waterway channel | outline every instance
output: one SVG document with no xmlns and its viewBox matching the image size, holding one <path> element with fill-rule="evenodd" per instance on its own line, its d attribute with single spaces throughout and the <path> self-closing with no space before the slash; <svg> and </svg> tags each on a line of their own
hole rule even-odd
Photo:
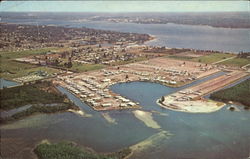
<svg viewBox="0 0 250 159">
<path fill-rule="evenodd" d="M 64 140 L 76 142 L 80 145 L 90 147 L 99 152 L 106 152 L 115 151 L 136 144 L 145 140 L 149 141 L 150 146 L 146 144 L 145 148 L 132 155 L 131 158 L 139 158 L 150 159 L 154 158 L 161 159 L 174 159 L 178 158 L 207 159 L 243 159 L 249 157 L 250 143 L 250 129 L 249 125 L 250 119 L 250 115 L 249 111 L 245 111 L 241 106 L 240 111 L 232 112 L 227 109 L 228 105 L 216 112 L 195 114 L 190 113 L 178 112 L 165 109 L 157 105 L 156 101 L 160 96 L 165 95 L 221 75 L 224 73 L 219 73 L 196 81 L 188 85 L 178 88 L 173 88 L 154 83 L 146 82 L 134 82 L 117 84 L 110 87 L 111 90 L 139 103 L 142 107 L 139 112 L 140 118 L 136 118 L 134 110 L 129 110 L 97 112 L 82 102 L 75 96 L 62 87 L 57 88 L 64 93 L 78 106 L 87 114 L 92 115 L 87 117 L 81 116 L 70 112 L 60 113 L 50 115 L 46 114 L 38 114 L 13 123 L 1 126 L 1 138 L 2 155 L 12 157 L 17 155 L 21 158 L 30 158 L 33 154 L 29 151 L 43 139 L 48 139 L 54 141 L 59 141 Z M 151 136 L 161 132 L 166 132 L 171 135 L 165 138 L 161 136 L 159 143 L 155 138 L 151 141 Z M 144 120 L 148 115 L 160 127 L 149 127 Z M 110 122 L 103 117 L 103 113 L 107 114 L 116 122 Z"/>
</svg>

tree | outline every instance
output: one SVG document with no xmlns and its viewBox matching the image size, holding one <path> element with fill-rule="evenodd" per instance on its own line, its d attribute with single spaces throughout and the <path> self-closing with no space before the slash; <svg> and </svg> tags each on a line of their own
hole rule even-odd
<svg viewBox="0 0 250 159">
<path fill-rule="evenodd" d="M 58 66 L 59 62 L 59 60 L 57 58 L 54 62 L 54 65 Z"/>
<path fill-rule="evenodd" d="M 165 100 L 164 96 L 162 96 L 160 100 L 160 103 L 163 103 Z"/>
<path fill-rule="evenodd" d="M 73 66 L 73 65 L 71 61 L 69 62 L 68 63 L 67 67 L 70 68 Z"/>
</svg>

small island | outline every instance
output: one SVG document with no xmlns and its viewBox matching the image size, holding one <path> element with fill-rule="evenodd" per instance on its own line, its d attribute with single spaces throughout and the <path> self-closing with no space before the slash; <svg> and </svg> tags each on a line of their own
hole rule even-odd
<svg viewBox="0 0 250 159">
<path fill-rule="evenodd" d="M 34 150 L 35 154 L 37 155 L 39 159 L 120 159 L 124 158 L 130 154 L 131 154 L 131 150 L 130 148 L 126 148 L 117 152 L 105 154 L 98 154 L 98 153 L 86 148 L 83 148 L 76 145 L 75 143 L 69 142 L 50 143 L 49 141 L 45 140 L 44 139 Z"/>
</svg>

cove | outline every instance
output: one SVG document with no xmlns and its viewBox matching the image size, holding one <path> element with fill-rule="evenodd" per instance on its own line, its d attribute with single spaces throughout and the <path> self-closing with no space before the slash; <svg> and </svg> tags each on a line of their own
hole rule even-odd
<svg viewBox="0 0 250 159">
<path fill-rule="evenodd" d="M 26 148 L 32 149 L 38 142 L 44 139 L 48 139 L 54 141 L 60 141 L 65 140 L 75 142 L 80 145 L 92 148 L 98 152 L 107 152 L 116 151 L 122 148 L 132 146 L 132 148 L 136 148 L 138 144 L 147 146 L 137 151 L 130 158 L 146 158 L 150 159 L 154 158 L 165 159 L 165 158 L 172 159 L 180 158 L 215 159 L 247 158 L 249 154 L 250 144 L 250 129 L 249 125 L 250 119 L 250 113 L 242 109 L 238 112 L 232 112 L 227 110 L 228 105 L 216 112 L 207 114 L 193 114 L 168 110 L 164 109 L 157 105 L 155 101 L 162 95 L 174 92 L 178 90 L 223 74 L 219 73 L 196 81 L 188 85 L 178 88 L 167 87 L 156 83 L 142 82 L 134 82 L 117 84 L 110 87 L 113 91 L 138 102 L 142 105 L 141 112 L 151 112 L 152 118 L 160 127 L 160 129 L 155 129 L 146 125 L 142 121 L 137 119 L 132 112 L 133 110 L 123 110 L 105 111 L 111 119 L 115 119 L 116 124 L 106 121 L 102 115 L 103 111 L 99 112 L 93 110 L 64 88 L 58 87 L 59 90 L 68 96 L 68 98 L 87 113 L 92 115 L 92 117 L 86 118 L 70 112 L 51 114 L 50 115 L 44 114 L 35 115 L 13 123 L 9 125 L 5 125 L 1 126 L 1 131 L 2 139 L 1 145 L 10 145 L 13 149 L 4 151 L 3 156 L 8 156 L 15 155 L 13 151 L 19 154 L 19 158 L 31 158 L 32 154 Z M 144 143 L 151 143 L 154 144 L 150 146 Z M 165 137 L 164 133 L 172 135 Z"/>
<path fill-rule="evenodd" d="M 152 110 L 168 114 L 168 116 L 163 116 L 153 113 L 154 120 L 160 125 L 162 129 L 170 132 L 173 136 L 161 144 L 161 146 L 150 151 L 143 152 L 139 154 L 135 154 L 133 158 L 167 158 L 171 159 L 180 158 L 200 158 L 207 159 L 211 158 L 215 159 L 228 158 L 247 158 L 249 154 L 250 142 L 250 127 L 248 126 L 250 121 L 250 112 L 243 110 L 243 107 L 239 107 L 241 111 L 239 112 L 232 112 L 227 110 L 228 105 L 216 112 L 207 114 L 192 114 L 173 111 L 161 108 L 155 102 L 160 95 L 173 92 L 181 88 L 172 88 L 163 86 L 159 84 L 144 82 L 132 82 L 130 83 L 126 83 L 115 85 L 111 88 L 113 91 L 133 100 L 137 100 L 143 107 L 142 109 L 146 111 Z"/>
</svg>

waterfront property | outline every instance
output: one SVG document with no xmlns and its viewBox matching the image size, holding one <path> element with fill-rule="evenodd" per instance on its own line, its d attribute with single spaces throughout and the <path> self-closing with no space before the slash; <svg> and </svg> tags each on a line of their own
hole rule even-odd
<svg viewBox="0 0 250 159">
<path fill-rule="evenodd" d="M 158 100 L 159 104 L 165 108 L 181 111 L 196 113 L 204 113 L 216 111 L 223 107 L 224 105 L 223 103 L 211 101 L 203 98 L 203 96 L 209 93 L 217 90 L 248 75 L 248 73 L 241 71 L 233 71 L 231 72 L 226 74 L 208 81 L 202 83 L 179 91 L 175 93 L 166 96 L 161 99 Z"/>
<path fill-rule="evenodd" d="M 53 114 L 39 114 L 11 123 L 5 125 L 1 125 L 1 152 L 3 157 L 24 158 L 34 158 L 32 151 L 41 140 L 50 139 L 56 142 L 64 141 L 66 140 L 76 142 L 79 146 L 90 147 L 99 153 L 108 152 L 115 152 L 127 146 L 136 149 L 130 158 L 143 158 L 147 159 L 158 158 L 163 159 L 167 155 L 171 159 L 190 154 L 189 157 L 194 158 L 214 159 L 229 158 L 245 158 L 249 155 L 249 150 L 243 147 L 250 147 L 248 138 L 250 130 L 249 126 L 249 111 L 245 111 L 239 106 L 240 112 L 231 112 L 226 109 L 230 104 L 219 110 L 213 113 L 201 114 L 193 114 L 163 109 L 157 105 L 155 101 L 161 96 L 167 94 L 177 91 L 186 87 L 177 88 L 167 87 L 160 84 L 148 82 L 132 82 L 113 85 L 111 89 L 114 92 L 129 99 L 137 101 L 144 107 L 139 111 L 148 112 L 152 112 L 152 118 L 161 128 L 159 130 L 149 127 L 135 116 L 130 110 L 116 111 L 105 111 L 111 118 L 115 119 L 117 124 L 111 123 L 107 121 L 101 116 L 99 112 L 94 111 L 65 89 L 60 90 L 85 111 L 93 115 L 91 118 L 86 118 L 67 112 Z M 190 86 L 198 82 L 203 82 L 206 80 L 200 79 L 189 85 Z M 221 154 L 218 149 L 227 152 Z M 141 115 L 147 117 L 147 112 Z M 191 146 L 190 141 L 195 141 Z M 169 132 L 174 135 L 168 136 Z M 163 116 L 161 113 L 168 114 Z"/>
<path fill-rule="evenodd" d="M 109 30 L 123 29 L 129 33 L 124 33 L 85 28 L 89 24 L 95 27 L 103 28 L 106 23 L 98 22 L 98 16 L 91 16 L 91 18 L 97 18 L 96 22 L 89 21 L 85 23 L 84 19 L 73 20 L 56 18 L 50 13 L 43 19 L 39 19 L 39 13 L 28 13 L 28 17 L 22 13 L 17 13 L 23 16 L 15 22 L 31 22 L 35 26 L 22 25 L 0 26 L 3 30 L 3 37 L 0 37 L 0 50 L 19 50 L 53 46 L 62 47 L 62 51 L 29 52 L 1 52 L 1 63 L 4 69 L 0 71 L 3 78 L 16 80 L 28 87 L 33 86 L 31 81 L 48 78 L 58 85 L 53 91 L 60 91 L 65 95 L 58 97 L 51 93 L 51 89 L 44 88 L 40 90 L 34 89 L 27 94 L 26 88 L 18 91 L 18 87 L 4 89 L 7 93 L 0 97 L 11 96 L 2 103 L 7 109 L 4 115 L 23 119 L 0 124 L 1 137 L 0 148 L 1 157 L 25 159 L 34 158 L 57 159 L 68 158 L 115 158 L 172 159 L 181 158 L 204 159 L 229 159 L 248 158 L 250 147 L 249 128 L 250 116 L 249 111 L 244 109 L 236 103 L 225 104 L 208 100 L 202 97 L 208 93 L 213 92 L 237 80 L 249 74 L 249 61 L 248 54 L 238 57 L 231 53 L 222 54 L 212 50 L 233 51 L 231 52 L 249 51 L 249 37 L 247 33 L 250 30 L 213 28 L 204 26 L 191 26 L 170 24 L 164 25 L 147 24 L 147 26 L 138 24 L 128 26 L 124 23 L 111 23 L 105 27 Z M 156 39 L 146 44 L 165 45 L 160 47 L 136 46 L 151 39 L 151 35 L 132 33 L 135 32 L 143 32 L 153 34 Z M 139 50 L 136 55 L 129 52 L 133 45 L 148 53 L 141 56 Z M 159 103 L 163 103 L 176 102 L 177 109 L 168 106 L 160 107 Z M 171 55 L 173 59 L 165 58 L 149 59 L 161 55 Z M 168 48 L 164 46 L 171 47 L 208 49 L 200 50 Z M 107 49 L 101 47 L 104 43 L 116 47 Z M 49 24 L 64 25 L 63 27 L 55 26 L 44 26 Z M 95 46 L 84 49 L 80 46 L 93 45 Z M 81 27 L 86 24 L 84 28 L 70 28 L 72 25 Z M 101 154 L 113 154 L 109 152 L 115 152 L 113 156 L 104 156 Z M 177 96 L 170 100 L 165 100 L 172 95 Z M 235 108 L 236 112 L 228 111 L 231 107 Z M 246 89 L 235 89 L 239 92 L 243 90 L 247 93 Z M 241 97 L 248 99 L 249 93 Z M 74 103 L 77 107 L 67 100 L 66 96 Z M 52 142 L 43 143 L 45 138 Z M 18 93 L 14 93 L 10 90 L 16 89 Z M 77 72 L 91 71 L 92 72 L 78 73 Z M 185 112 L 200 112 L 195 114 Z M 94 151 L 84 151 L 90 148 Z M 31 63 L 42 66 L 29 65 Z M 128 64 L 121 66 L 113 65 Z M 19 17 L 16 13 L 12 15 Z M 71 141 L 66 143 L 60 141 Z M 137 62 L 143 60 L 147 61 Z"/>
<path fill-rule="evenodd" d="M 160 83 L 164 85 L 175 87 L 184 85 L 193 81 L 197 79 L 202 78 L 220 71 L 220 70 L 215 67 L 211 65 L 203 64 L 195 62 L 186 61 L 182 61 L 165 58 L 157 58 L 146 61 L 140 62 L 119 66 L 108 67 L 108 68 L 96 71 L 87 72 L 85 73 L 73 74 L 66 76 L 59 76 L 58 79 L 54 80 L 54 83 L 59 84 L 66 88 L 82 99 L 86 103 L 96 110 L 124 109 L 125 108 L 138 108 L 138 103 L 125 98 L 120 95 L 109 90 L 109 86 L 118 83 L 134 81 L 148 81 Z"/>
</svg>

